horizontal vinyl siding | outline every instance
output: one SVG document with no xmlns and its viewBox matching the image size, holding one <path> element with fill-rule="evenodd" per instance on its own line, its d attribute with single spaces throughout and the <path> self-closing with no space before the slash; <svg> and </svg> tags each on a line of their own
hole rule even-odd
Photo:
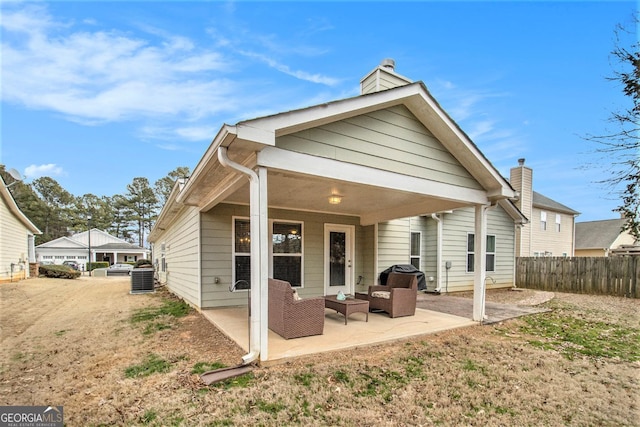
<svg viewBox="0 0 640 427">
<path fill-rule="evenodd" d="M 375 269 L 374 256 L 375 258 L 375 225 L 357 228 L 356 229 L 356 270 L 355 274 L 356 286 L 356 292 L 367 292 L 370 285 L 376 285 L 377 275 Z"/>
<path fill-rule="evenodd" d="M 22 256 L 25 261 L 28 259 L 28 239 L 29 231 L 13 214 L 6 205 L 3 199 L 0 199 L 0 280 L 11 279 L 12 275 L 11 270 L 11 263 L 15 264 L 14 267 L 13 278 L 19 273 L 19 277 L 23 277 L 28 270 L 28 264 L 19 264 Z M 22 270 L 17 270 L 20 268 L 25 268 Z"/>
<path fill-rule="evenodd" d="M 528 227 L 531 227 L 531 250 L 528 256 L 533 256 L 535 252 L 543 253 L 548 252 L 553 256 L 562 256 L 564 252 L 569 256 L 573 256 L 573 247 L 574 215 L 560 214 L 561 218 L 561 225 L 560 232 L 556 232 L 556 212 L 551 211 L 534 207 L 532 213 Z M 541 212 L 546 212 L 546 220 L 547 226 L 546 230 L 542 230 L 541 221 Z"/>
<path fill-rule="evenodd" d="M 154 243 L 154 262 L 161 269 L 161 247 L 164 242 L 165 249 L 166 273 L 159 272 L 160 281 L 166 280 L 166 285 L 170 291 L 196 307 L 200 307 L 199 254 L 200 233 L 199 216 L 197 208 L 193 207 L 185 207 L 178 215 L 167 231 L 161 234 Z"/>
<path fill-rule="evenodd" d="M 428 281 L 429 277 L 437 278 L 437 226 L 435 221 L 429 217 L 420 216 L 411 218 L 411 232 L 421 232 L 421 249 L 420 270 L 425 274 L 428 288 L 431 289 L 435 288 L 435 279 L 433 283 Z"/>
<path fill-rule="evenodd" d="M 228 289 L 232 282 L 233 261 L 232 257 L 233 227 L 233 216 L 249 218 L 249 206 L 221 204 L 202 215 L 202 285 L 203 307 L 216 307 L 246 305 L 247 296 L 245 291 L 231 293 Z M 358 218 L 278 209 L 269 209 L 269 220 L 298 221 L 303 222 L 303 287 L 298 291 L 302 297 L 308 297 L 324 295 L 324 223 L 355 225 L 356 257 L 354 265 L 356 278 L 361 275 L 365 276 L 372 263 L 372 249 L 360 247 L 370 239 L 372 226 L 363 234 L 363 228 L 358 225 Z M 215 284 L 215 277 L 220 278 L 219 283 Z"/>
<path fill-rule="evenodd" d="M 410 260 L 410 218 L 405 218 L 378 224 L 378 268 L 377 275 L 393 265 L 400 264 L 408 264 Z"/>
<path fill-rule="evenodd" d="M 467 171 L 417 119 L 403 105 L 378 111 L 277 138 L 275 146 L 292 151 L 368 166 L 374 168 L 468 188 L 481 189 L 479 185 Z"/>
<path fill-rule="evenodd" d="M 443 291 L 455 291 L 472 290 L 474 283 L 474 273 L 466 273 L 467 239 L 467 233 L 475 233 L 475 208 L 466 208 L 457 210 L 450 214 L 444 214 L 444 226 L 443 263 L 451 260 L 452 266 L 448 273 L 448 286 L 446 279 L 446 268 L 442 267 L 442 273 L 445 277 L 442 281 Z M 514 222 L 499 206 L 487 212 L 487 234 L 496 236 L 496 263 L 494 272 L 487 272 L 487 288 L 512 286 L 515 260 L 514 253 L 515 241 Z"/>
</svg>

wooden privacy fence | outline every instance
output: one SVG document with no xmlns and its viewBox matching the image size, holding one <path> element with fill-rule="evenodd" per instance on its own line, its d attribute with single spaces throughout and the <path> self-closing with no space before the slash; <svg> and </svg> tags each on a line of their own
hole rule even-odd
<svg viewBox="0 0 640 427">
<path fill-rule="evenodd" d="M 575 293 L 609 295 L 623 297 L 640 298 L 640 256 L 617 256 L 613 257 L 522 257 L 516 258 L 516 283 L 518 287 L 551 291 Z"/>
</svg>

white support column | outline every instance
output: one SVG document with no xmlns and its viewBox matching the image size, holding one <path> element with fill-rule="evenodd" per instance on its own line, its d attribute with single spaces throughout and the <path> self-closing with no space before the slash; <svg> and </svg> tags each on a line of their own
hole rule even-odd
<svg viewBox="0 0 640 427">
<path fill-rule="evenodd" d="M 269 237 L 268 202 L 267 192 L 268 194 L 267 168 L 263 167 L 259 167 L 257 171 L 259 186 L 259 210 L 260 242 L 260 280 L 259 284 L 260 290 L 260 306 L 259 310 L 260 326 L 260 361 L 268 361 L 268 296 L 269 258 L 270 243 Z"/>
<path fill-rule="evenodd" d="M 487 234 L 486 217 L 486 212 L 487 206 L 483 205 L 476 205 L 475 210 L 474 252 L 474 283 L 473 306 L 473 320 L 479 322 L 483 321 L 485 312 L 486 262 L 486 238 Z"/>
<path fill-rule="evenodd" d="M 262 209 L 261 196 L 262 192 L 266 192 L 266 181 L 262 189 L 259 176 L 255 171 L 230 160 L 227 155 L 227 149 L 223 147 L 218 147 L 218 156 L 220 163 L 225 167 L 229 167 L 247 176 L 250 181 L 250 223 L 251 285 L 250 294 L 251 302 L 249 308 L 249 353 L 241 357 L 244 365 L 250 363 L 257 359 L 263 346 L 261 345 L 263 316 L 261 292 L 263 281 L 268 279 L 262 272 L 263 257 L 268 256 L 268 243 L 263 234 L 267 228 L 261 224 L 266 218 L 266 196 L 264 203 L 264 209 Z M 267 320 L 266 313 L 265 309 L 264 314 Z M 266 175 L 266 171 L 261 172 Z M 266 246 L 267 251 L 263 250 Z"/>
</svg>

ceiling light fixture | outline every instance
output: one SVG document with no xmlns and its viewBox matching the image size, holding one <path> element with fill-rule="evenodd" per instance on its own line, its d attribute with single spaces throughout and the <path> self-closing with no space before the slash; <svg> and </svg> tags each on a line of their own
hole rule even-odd
<svg viewBox="0 0 640 427">
<path fill-rule="evenodd" d="M 342 196 L 336 194 L 332 194 L 334 195 L 329 196 L 328 200 L 330 204 L 336 205 L 341 203 L 342 199 Z"/>
</svg>

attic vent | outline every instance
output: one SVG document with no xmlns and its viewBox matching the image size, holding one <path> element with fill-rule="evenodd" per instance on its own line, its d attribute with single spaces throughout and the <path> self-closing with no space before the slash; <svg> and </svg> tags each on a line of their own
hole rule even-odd
<svg viewBox="0 0 640 427">
<path fill-rule="evenodd" d="M 392 71 L 394 71 L 395 67 L 395 61 L 392 59 L 388 58 L 383 60 L 382 61 L 380 65 L 385 68 L 389 69 Z"/>
</svg>

